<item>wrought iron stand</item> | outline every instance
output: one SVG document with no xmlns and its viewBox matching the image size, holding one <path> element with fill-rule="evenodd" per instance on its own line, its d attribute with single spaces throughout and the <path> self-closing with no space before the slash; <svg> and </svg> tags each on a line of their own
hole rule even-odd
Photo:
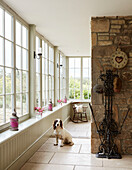
<svg viewBox="0 0 132 170">
<path fill-rule="evenodd" d="M 114 94 L 113 87 L 113 81 L 116 76 L 119 76 L 116 74 L 112 74 L 114 73 L 110 70 L 108 70 L 107 69 L 106 74 L 102 74 L 101 73 L 100 78 L 104 83 L 104 97 L 105 109 L 104 118 L 102 122 L 100 124 L 98 129 L 98 127 L 93 113 L 92 112 L 93 116 L 96 126 L 97 130 L 97 132 L 99 135 L 101 143 L 99 147 L 99 151 L 96 155 L 97 158 L 106 158 L 110 159 L 112 158 L 117 159 L 121 159 L 122 158 L 120 154 L 118 153 L 118 149 L 116 143 L 115 145 L 114 139 L 117 135 L 121 133 L 122 127 L 125 121 L 129 111 L 129 109 L 119 130 L 118 126 L 114 119 L 112 118 L 113 114 L 112 109 L 112 99 Z"/>
</svg>

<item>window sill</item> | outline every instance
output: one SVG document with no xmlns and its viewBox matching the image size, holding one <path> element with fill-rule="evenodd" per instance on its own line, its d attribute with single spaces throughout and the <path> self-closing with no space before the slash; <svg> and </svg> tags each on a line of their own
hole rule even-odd
<svg viewBox="0 0 132 170">
<path fill-rule="evenodd" d="M 53 111 L 45 111 L 42 116 L 41 118 L 41 116 L 33 117 L 19 124 L 19 131 L 13 131 L 9 130 L 5 131 L 0 134 L 0 144 L 9 139 L 10 138 L 11 138 L 17 134 L 22 132 L 23 131 L 27 128 L 40 121 L 46 117 L 47 117 L 57 111 L 70 104 L 72 102 L 70 101 L 66 102 L 68 103 L 63 103 L 62 105 L 60 104 L 54 107 L 53 106 Z"/>
<path fill-rule="evenodd" d="M 69 101 L 72 103 L 76 102 L 87 103 L 91 103 L 91 99 L 81 99 L 83 100 L 79 99 L 70 99 Z"/>
</svg>

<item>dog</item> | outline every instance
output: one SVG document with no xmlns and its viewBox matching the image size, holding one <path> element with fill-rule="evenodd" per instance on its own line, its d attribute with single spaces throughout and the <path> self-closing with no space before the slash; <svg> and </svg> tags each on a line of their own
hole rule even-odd
<svg viewBox="0 0 132 170">
<path fill-rule="evenodd" d="M 58 145 L 58 139 L 62 140 L 61 141 L 61 143 L 60 147 L 63 147 L 65 143 L 66 144 L 69 144 L 71 146 L 75 144 L 73 143 L 71 134 L 66 130 L 63 126 L 62 120 L 58 119 L 56 119 L 53 124 L 54 133 L 56 138 L 56 143 L 53 145 L 56 146 Z"/>
</svg>

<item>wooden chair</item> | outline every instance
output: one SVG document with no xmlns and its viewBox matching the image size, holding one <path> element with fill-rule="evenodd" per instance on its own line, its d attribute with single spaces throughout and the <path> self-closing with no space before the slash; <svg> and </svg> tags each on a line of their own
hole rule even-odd
<svg viewBox="0 0 132 170">
<path fill-rule="evenodd" d="M 84 106 L 82 107 L 83 111 L 81 112 L 77 112 L 77 110 L 75 106 L 75 104 L 76 103 L 72 104 L 73 112 L 73 116 L 72 121 L 76 123 L 83 122 L 88 122 L 88 120 L 87 116 L 86 111 L 88 107 L 86 106 Z"/>
</svg>

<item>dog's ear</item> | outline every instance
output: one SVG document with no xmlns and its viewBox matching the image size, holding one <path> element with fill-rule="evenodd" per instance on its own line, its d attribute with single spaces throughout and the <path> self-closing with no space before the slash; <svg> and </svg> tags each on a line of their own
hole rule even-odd
<svg viewBox="0 0 132 170">
<path fill-rule="evenodd" d="M 53 123 L 53 128 L 55 131 L 55 126 L 56 122 L 55 120 Z"/>
<path fill-rule="evenodd" d="M 60 126 L 63 130 L 63 124 L 61 119 L 60 122 Z"/>
</svg>

